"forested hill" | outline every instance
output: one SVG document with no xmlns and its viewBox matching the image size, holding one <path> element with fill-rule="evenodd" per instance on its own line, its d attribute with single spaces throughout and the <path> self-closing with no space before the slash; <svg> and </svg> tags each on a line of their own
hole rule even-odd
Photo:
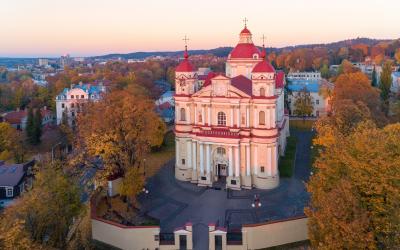
<svg viewBox="0 0 400 250">
<path fill-rule="evenodd" d="M 366 38 L 357 38 L 355 39 L 350 39 L 331 43 L 323 44 L 307 44 L 294 46 L 290 46 L 279 48 L 267 48 L 268 52 L 273 51 L 279 52 L 283 50 L 292 50 L 298 48 L 307 48 L 322 47 L 334 50 L 339 49 L 343 47 L 349 47 L 353 45 L 362 44 L 369 46 L 373 46 L 379 43 L 384 42 L 389 42 L 393 40 L 374 39 Z M 165 51 L 161 52 L 136 52 L 124 54 L 110 54 L 99 56 L 95 56 L 91 58 L 105 59 L 116 58 L 120 57 L 124 59 L 143 59 L 147 57 L 154 56 L 169 56 L 173 57 L 182 55 L 183 51 Z M 226 57 L 232 49 L 232 47 L 220 47 L 215 49 L 205 50 L 191 50 L 188 52 L 192 55 L 212 54 L 219 57 Z"/>
</svg>

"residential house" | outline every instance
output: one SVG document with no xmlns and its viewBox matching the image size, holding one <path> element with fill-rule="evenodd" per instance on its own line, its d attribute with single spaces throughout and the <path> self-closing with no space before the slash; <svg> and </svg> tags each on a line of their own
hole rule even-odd
<svg viewBox="0 0 400 250">
<path fill-rule="evenodd" d="M 5 161 L 0 161 L 0 199 L 9 198 L 13 198 L 19 195 L 26 190 L 27 187 L 31 187 L 32 183 L 32 168 L 34 164 L 34 161 L 22 164 L 7 164 L 3 162 Z"/>
<path fill-rule="evenodd" d="M 19 110 L 8 112 L 4 114 L 3 115 L 3 120 L 8 123 L 13 127 L 19 130 L 25 130 L 28 118 L 28 112 L 25 108 L 25 110 L 21 110 L 17 109 Z M 45 107 L 40 110 L 41 111 L 42 119 L 42 124 L 43 128 L 47 128 L 52 126 L 54 123 L 54 116 L 52 112 Z"/>
</svg>

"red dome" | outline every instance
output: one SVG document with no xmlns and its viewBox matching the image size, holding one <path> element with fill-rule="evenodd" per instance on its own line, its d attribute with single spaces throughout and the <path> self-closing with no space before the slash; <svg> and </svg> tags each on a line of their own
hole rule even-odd
<svg viewBox="0 0 400 250">
<path fill-rule="evenodd" d="M 252 73 L 274 73 L 275 71 L 274 67 L 273 67 L 268 61 L 264 60 L 260 62 L 253 68 Z"/>
<path fill-rule="evenodd" d="M 251 33 L 247 28 L 246 26 L 240 33 L 241 34 L 251 34 Z"/>
<path fill-rule="evenodd" d="M 230 58 L 248 58 L 252 59 L 254 54 L 256 54 L 259 56 L 260 56 L 260 52 L 259 50 L 254 44 L 250 43 L 240 43 L 231 51 L 230 56 Z"/>
<path fill-rule="evenodd" d="M 187 57 L 185 57 L 185 59 L 177 66 L 175 71 L 178 72 L 192 72 L 194 71 L 194 67 L 192 65 L 189 61 Z"/>
</svg>

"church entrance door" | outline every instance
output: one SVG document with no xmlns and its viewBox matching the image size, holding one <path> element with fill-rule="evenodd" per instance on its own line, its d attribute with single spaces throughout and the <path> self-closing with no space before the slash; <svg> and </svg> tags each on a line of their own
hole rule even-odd
<svg viewBox="0 0 400 250">
<path fill-rule="evenodd" d="M 226 164 L 218 164 L 218 177 L 226 177 L 227 175 L 227 168 Z"/>
</svg>

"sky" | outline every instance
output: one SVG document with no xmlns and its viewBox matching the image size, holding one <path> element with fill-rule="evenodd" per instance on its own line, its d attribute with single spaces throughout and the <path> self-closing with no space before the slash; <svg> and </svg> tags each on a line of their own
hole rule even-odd
<svg viewBox="0 0 400 250">
<path fill-rule="evenodd" d="M 400 37 L 400 29 L 399 0 L 221 0 L 72 0 L 0 0 L 0 57 L 56 57 L 68 53 L 72 56 L 80 56 L 101 55 L 111 53 L 126 53 L 140 51 L 158 51 L 181 50 L 184 46 L 183 38 L 186 34 L 189 38 L 188 45 L 189 49 L 207 49 L 225 46 L 234 46 L 238 40 L 238 35 L 243 26 L 243 19 L 248 18 L 248 27 L 253 34 L 253 41 L 260 46 L 262 34 L 266 36 L 266 46 L 279 47 L 312 43 L 324 43 L 359 37 L 390 39 Z"/>
</svg>

